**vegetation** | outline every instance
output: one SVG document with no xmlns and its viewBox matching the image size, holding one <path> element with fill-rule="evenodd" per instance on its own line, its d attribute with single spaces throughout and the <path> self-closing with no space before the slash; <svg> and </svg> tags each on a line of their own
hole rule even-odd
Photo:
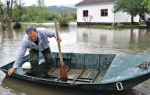
<svg viewBox="0 0 150 95">
<path fill-rule="evenodd" d="M 58 18 L 59 24 L 59 26 L 62 27 L 68 27 L 69 25 L 69 17 L 67 12 L 63 12 L 65 13 L 61 13 L 59 19 Z"/>
<path fill-rule="evenodd" d="M 19 23 L 20 19 L 20 11 L 17 7 L 16 5 L 13 9 L 13 13 L 12 18 L 13 16 L 13 21 L 15 22 L 13 27 L 16 28 L 20 28 L 21 26 L 20 21 Z"/>
<path fill-rule="evenodd" d="M 93 16 L 91 15 L 87 16 L 86 16 L 82 18 L 86 23 L 89 27 L 91 21 L 93 18 Z"/>
<path fill-rule="evenodd" d="M 10 26 L 11 21 L 12 22 L 9 16 L 4 14 L 5 15 L 0 15 L 0 18 L 2 30 L 5 30 L 6 27 Z"/>
<path fill-rule="evenodd" d="M 109 29 L 133 29 L 146 28 L 146 25 L 142 23 L 143 24 L 138 25 L 134 25 L 129 23 L 130 24 L 128 24 L 121 26 L 116 25 L 112 24 L 108 24 L 98 25 L 89 25 L 85 27 L 92 28 L 96 28 Z"/>
<path fill-rule="evenodd" d="M 59 25 L 62 26 L 69 26 L 69 21 L 75 21 L 76 19 L 76 9 L 74 8 L 70 8 L 62 6 L 58 7 L 57 6 L 53 6 L 45 7 L 44 0 L 37 0 L 37 4 L 36 5 L 28 6 L 28 7 L 23 5 L 25 4 L 21 2 L 24 0 L 8 0 L 2 3 L 1 0 L 0 1 L 0 17 L 1 26 L 3 29 L 5 28 L 13 22 L 14 25 L 13 26 L 14 28 L 18 28 L 21 27 L 20 21 L 21 22 L 34 22 L 38 23 L 47 22 L 53 22 L 54 18 L 56 18 L 58 19 L 60 23 Z M 62 16 L 65 14 L 67 16 Z"/>
<path fill-rule="evenodd" d="M 72 13 L 76 13 L 76 9 L 74 8 L 62 6 L 49 6 L 47 7 L 49 11 L 53 13 L 60 14 L 63 12 Z"/>
<path fill-rule="evenodd" d="M 148 5 L 144 7 L 147 7 L 150 12 L 150 0 L 144 0 L 142 4 L 143 6 L 146 2 L 147 4 Z"/>
<path fill-rule="evenodd" d="M 142 1 L 144 0 L 135 0 L 137 1 L 133 0 L 116 0 L 114 7 L 114 11 L 115 13 L 119 11 L 127 12 L 129 14 L 133 16 L 138 15 L 144 20 L 148 28 L 149 26 L 150 28 L 150 19 L 145 19 L 144 17 L 144 13 L 145 13 L 149 14 L 150 12 L 150 10 L 148 10 L 149 6 L 148 7 L 149 3 L 148 3 L 150 0 L 148 1 L 149 0 Z"/>
<path fill-rule="evenodd" d="M 142 26 L 128 25 L 123 26 L 125 27 L 112 26 L 108 25 L 110 26 L 100 25 L 96 25 L 92 26 L 87 26 L 90 28 L 95 28 L 108 29 L 120 29 L 118 28 L 123 29 L 135 29 L 144 28 Z"/>
</svg>

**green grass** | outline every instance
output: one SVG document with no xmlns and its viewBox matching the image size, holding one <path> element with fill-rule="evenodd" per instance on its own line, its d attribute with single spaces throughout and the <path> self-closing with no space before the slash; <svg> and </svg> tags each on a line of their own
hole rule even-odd
<svg viewBox="0 0 150 95">
<path fill-rule="evenodd" d="M 25 22 L 21 22 L 24 23 L 38 23 L 35 21 L 27 21 Z M 41 23 L 53 23 L 55 21 L 51 20 L 53 21 L 45 21 Z M 70 20 L 70 22 L 76 22 L 76 20 Z"/>
<path fill-rule="evenodd" d="M 138 25 L 134 25 L 130 24 L 129 25 L 125 25 L 122 27 L 111 25 L 94 25 L 84 26 L 82 27 L 95 28 L 109 29 L 117 28 L 122 29 L 129 29 L 127 28 L 132 29 L 141 28 L 145 28 L 147 26 L 144 24 Z"/>
</svg>

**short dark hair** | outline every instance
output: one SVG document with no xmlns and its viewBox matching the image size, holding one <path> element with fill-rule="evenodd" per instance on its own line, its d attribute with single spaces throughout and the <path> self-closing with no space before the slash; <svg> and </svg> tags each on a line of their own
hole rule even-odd
<svg viewBox="0 0 150 95">
<path fill-rule="evenodd" d="M 36 27 L 32 26 L 28 26 L 26 29 L 26 34 L 29 34 L 33 32 L 31 31 L 35 31 L 36 33 Z"/>
</svg>

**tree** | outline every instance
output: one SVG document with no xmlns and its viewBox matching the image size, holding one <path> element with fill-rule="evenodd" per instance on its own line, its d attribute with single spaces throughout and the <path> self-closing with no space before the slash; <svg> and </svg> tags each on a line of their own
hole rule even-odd
<svg viewBox="0 0 150 95">
<path fill-rule="evenodd" d="M 146 2 L 147 0 L 144 2 L 142 1 L 144 0 L 116 0 L 114 6 L 114 13 L 121 11 L 126 12 L 132 16 L 139 15 L 145 22 L 148 28 L 150 26 L 150 22 L 147 18 L 146 20 L 144 16 L 145 13 L 149 14 L 150 11 L 148 9 L 148 3 Z"/>
<path fill-rule="evenodd" d="M 19 23 L 21 15 L 20 17 L 20 10 L 16 7 L 14 7 L 13 10 L 13 16 L 12 14 L 13 18 L 13 19 L 15 22 L 13 27 L 16 28 L 20 28 L 21 26 L 21 24 Z"/>
<path fill-rule="evenodd" d="M 3 5 L 1 1 L 0 2 L 0 14 L 3 15 L 4 14 L 3 9 Z"/>
<path fill-rule="evenodd" d="M 146 6 L 150 12 L 150 0 L 144 0 L 142 4 L 147 3 L 149 5 Z"/>
<path fill-rule="evenodd" d="M 13 9 L 13 13 L 12 17 L 13 15 L 13 19 L 15 22 L 19 22 L 20 14 L 20 10 L 16 7 L 14 7 Z"/>
<path fill-rule="evenodd" d="M 37 12 L 36 21 L 38 23 L 43 22 L 45 20 L 44 17 L 44 11 L 43 11 L 45 8 L 44 0 L 37 0 L 37 5 L 39 5 L 35 8 L 37 8 Z"/>
<path fill-rule="evenodd" d="M 38 11 L 37 10 L 37 6 L 33 6 L 35 5 L 31 6 L 30 5 L 27 9 L 27 12 L 23 14 L 27 15 L 29 15 L 27 16 L 31 19 L 30 20 L 34 21 L 35 20 L 35 16 L 36 16 Z"/>
<path fill-rule="evenodd" d="M 37 5 L 41 7 L 44 7 L 45 5 L 44 0 L 37 0 Z"/>
<path fill-rule="evenodd" d="M 10 25 L 12 21 L 9 15 L 9 10 L 7 5 L 7 8 L 5 8 L 4 4 L 2 4 L 1 0 L 0 1 L 0 20 L 1 24 L 0 24 L 3 30 L 5 30 L 9 25 L 10 27 Z M 7 3 L 7 2 L 6 1 L 6 3 Z M 6 12 L 6 10 L 7 10 L 7 11 Z"/>
</svg>

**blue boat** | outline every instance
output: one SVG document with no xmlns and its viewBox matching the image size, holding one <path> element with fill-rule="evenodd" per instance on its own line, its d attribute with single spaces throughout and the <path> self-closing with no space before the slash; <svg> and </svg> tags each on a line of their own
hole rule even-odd
<svg viewBox="0 0 150 95">
<path fill-rule="evenodd" d="M 24 57 L 20 66 L 15 73 L 14 73 L 10 76 L 13 77 L 29 81 L 45 84 L 54 87 L 59 87 L 64 89 L 68 89 L 76 91 L 91 93 L 107 94 L 111 94 L 118 93 L 123 91 L 128 90 L 137 85 L 145 81 L 150 78 L 150 69 L 149 65 L 150 55 L 144 55 L 138 54 L 140 55 L 112 54 L 103 54 L 73 53 L 62 53 L 64 63 L 67 71 L 68 77 L 68 81 L 64 82 L 65 81 L 61 81 L 60 72 L 60 62 L 59 53 L 55 52 L 52 52 L 54 60 L 52 66 L 49 71 L 51 73 L 55 75 L 51 77 L 40 76 L 40 74 L 38 77 L 28 76 L 27 73 L 30 69 L 31 68 L 23 68 L 24 64 L 30 61 L 29 56 L 29 55 L 24 56 Z M 7 74 L 9 69 L 13 66 L 14 61 L 13 61 L 1 67 L 0 69 Z M 44 64 L 44 59 L 42 55 L 43 54 L 40 54 L 39 59 L 39 72 L 43 70 Z M 148 63 L 146 67 L 144 68 L 139 68 L 143 65 L 141 65 L 142 62 L 146 62 Z"/>
</svg>

